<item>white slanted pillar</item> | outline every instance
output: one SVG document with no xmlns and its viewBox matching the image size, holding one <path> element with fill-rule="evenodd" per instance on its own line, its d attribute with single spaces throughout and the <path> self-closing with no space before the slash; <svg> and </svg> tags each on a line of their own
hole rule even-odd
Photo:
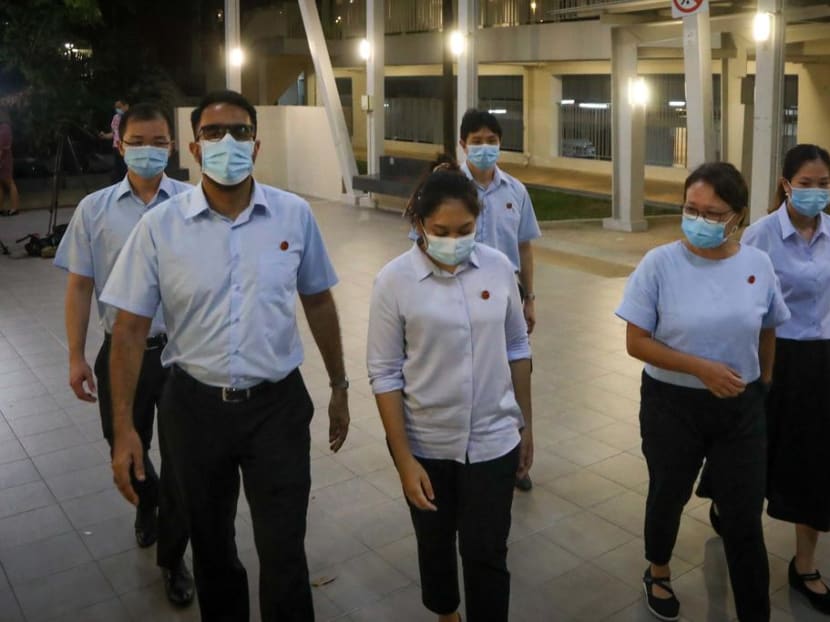
<svg viewBox="0 0 830 622">
<path fill-rule="evenodd" d="M 240 15 L 239 0 L 224 0 L 225 50 L 226 88 L 241 93 L 242 89 L 241 62 Z"/>
<path fill-rule="evenodd" d="M 690 170 L 705 162 L 713 162 L 715 158 L 711 48 L 710 16 L 707 8 L 689 16 L 683 17 L 684 64 L 685 74 L 687 117 L 687 165 Z"/>
<path fill-rule="evenodd" d="M 354 200 L 353 178 L 357 173 L 357 166 L 336 84 L 333 70 L 318 10 L 314 0 L 298 0 L 317 79 L 317 89 L 324 106 L 337 153 L 339 166 L 346 195 Z"/>
<path fill-rule="evenodd" d="M 742 97 L 742 86 L 747 73 L 747 43 L 744 39 L 733 34 L 729 35 L 724 34 L 724 49 L 730 50 L 730 54 L 722 60 L 721 97 L 721 158 L 735 165 L 738 169 L 743 171 L 746 164 L 743 157 L 744 133 L 746 106 Z"/>
<path fill-rule="evenodd" d="M 457 107 L 456 132 L 460 127 L 461 119 L 468 108 L 478 108 L 479 103 L 478 84 L 478 71 L 476 51 L 476 42 L 478 11 L 478 0 L 458 0 L 458 28 L 466 43 L 464 51 L 458 57 Z M 460 145 L 456 145 L 456 157 L 460 162 L 465 158 Z"/>
<path fill-rule="evenodd" d="M 782 14 L 782 0 L 758 0 L 759 15 L 766 13 L 769 21 L 769 35 L 766 40 L 756 41 L 756 75 L 754 105 L 753 150 L 750 202 L 750 221 L 754 222 L 766 214 L 773 200 L 778 179 L 780 175 L 781 145 L 781 124 L 783 112 L 784 48 L 786 24 Z"/>
<path fill-rule="evenodd" d="M 367 0 L 366 6 L 367 16 L 366 22 L 367 26 L 368 56 L 366 67 L 366 92 L 369 102 L 367 113 L 367 167 L 369 175 L 380 174 L 380 159 L 384 154 L 385 122 L 385 73 L 384 69 L 385 57 L 385 0 Z"/>
<path fill-rule="evenodd" d="M 647 230 L 647 223 L 644 217 L 645 135 L 645 107 L 633 105 L 630 96 L 631 83 L 637 78 L 637 51 L 638 39 L 624 28 L 613 28 L 611 32 L 612 40 L 611 65 L 612 131 L 612 217 L 604 219 L 603 228 L 630 232 Z"/>
</svg>

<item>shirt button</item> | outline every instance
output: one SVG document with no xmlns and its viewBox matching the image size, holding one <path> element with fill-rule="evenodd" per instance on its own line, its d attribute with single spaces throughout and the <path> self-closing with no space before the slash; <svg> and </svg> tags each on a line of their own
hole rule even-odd
<svg viewBox="0 0 830 622">
<path fill-rule="evenodd" d="M 237 323 L 239 323 L 239 318 L 237 318 L 232 321 L 236 324 Z"/>
</svg>

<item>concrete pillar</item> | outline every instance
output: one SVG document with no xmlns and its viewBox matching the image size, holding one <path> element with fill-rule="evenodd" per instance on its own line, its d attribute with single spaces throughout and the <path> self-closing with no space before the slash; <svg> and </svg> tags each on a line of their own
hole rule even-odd
<svg viewBox="0 0 830 622">
<path fill-rule="evenodd" d="M 476 52 L 476 41 L 478 10 L 478 0 L 458 0 L 458 30 L 465 38 L 466 46 L 464 51 L 457 60 L 458 67 L 457 86 L 457 118 L 455 126 L 456 140 L 462 117 L 468 108 L 477 108 L 479 103 L 478 86 L 478 72 Z M 460 162 L 465 158 L 461 146 L 456 144 L 456 157 Z"/>
<path fill-rule="evenodd" d="M 774 199 L 778 179 L 780 175 L 781 147 L 781 124 L 783 112 L 784 50 L 786 24 L 782 14 L 782 0 L 758 0 L 758 11 L 771 13 L 771 28 L 770 37 L 765 41 L 756 43 L 756 68 L 753 143 L 753 155 L 750 203 L 750 221 L 753 222 L 764 216 Z"/>
<path fill-rule="evenodd" d="M 298 0 L 310 51 L 315 70 L 317 96 L 324 106 L 337 153 L 345 194 L 351 198 L 355 198 L 353 187 L 353 178 L 357 173 L 357 167 L 339 95 L 337 89 L 333 69 L 315 0 Z"/>
<path fill-rule="evenodd" d="M 611 64 L 612 132 L 612 217 L 603 220 L 603 228 L 630 232 L 647 230 L 647 223 L 644 217 L 645 134 L 645 108 L 638 106 L 633 106 L 629 98 L 630 82 L 637 77 L 637 50 L 638 38 L 623 28 L 613 28 L 611 32 L 612 41 Z"/>
<path fill-rule="evenodd" d="M 816 144 L 825 148 L 830 148 L 830 63 L 810 63 L 802 65 L 798 78 L 798 142 Z"/>
<path fill-rule="evenodd" d="M 726 57 L 722 60 L 721 87 L 721 158 L 735 165 L 738 169 L 742 171 L 743 159 L 743 146 L 745 107 L 741 97 L 742 83 L 746 76 L 747 60 L 747 42 L 741 38 L 733 35 L 723 34 L 723 48 L 733 48 L 735 55 Z"/>
<path fill-rule="evenodd" d="M 385 63 L 385 0 L 367 0 L 366 6 L 367 16 L 367 40 L 369 44 L 369 56 L 366 67 L 366 91 L 369 101 L 369 110 L 367 110 L 367 166 L 369 174 L 380 174 L 380 157 L 384 155 L 385 123 Z"/>
<path fill-rule="evenodd" d="M 241 65 L 235 64 L 231 62 L 231 52 L 236 49 L 241 48 L 240 35 L 240 21 L 239 0 L 224 0 L 224 7 L 225 41 L 225 48 L 226 88 L 241 93 L 242 89 L 242 74 Z"/>
<path fill-rule="evenodd" d="M 684 69 L 685 73 L 687 117 L 687 167 L 693 168 L 705 162 L 714 161 L 715 153 L 713 122 L 713 108 L 710 18 L 708 9 L 683 18 Z"/>
</svg>

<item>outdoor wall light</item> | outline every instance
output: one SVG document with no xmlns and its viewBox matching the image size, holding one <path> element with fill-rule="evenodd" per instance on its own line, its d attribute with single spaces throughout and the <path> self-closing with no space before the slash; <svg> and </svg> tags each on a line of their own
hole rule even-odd
<svg viewBox="0 0 830 622">
<path fill-rule="evenodd" d="M 230 50 L 229 55 L 229 61 L 231 66 L 237 67 L 241 67 L 245 60 L 245 56 L 243 51 L 240 47 L 235 47 Z"/>
<path fill-rule="evenodd" d="M 369 60 L 371 52 L 371 46 L 368 40 L 364 38 L 359 43 L 359 54 L 361 59 L 365 61 Z"/>
<path fill-rule="evenodd" d="M 449 38 L 450 52 L 455 56 L 460 56 L 464 51 L 466 47 L 466 43 L 464 35 L 459 31 L 456 30 L 451 33 Z"/>
<path fill-rule="evenodd" d="M 772 14 L 768 12 L 760 12 L 755 15 L 753 22 L 753 36 L 755 41 L 761 43 L 770 39 L 772 28 Z"/>
<path fill-rule="evenodd" d="M 647 105 L 649 97 L 649 88 L 644 78 L 641 77 L 632 79 L 629 83 L 629 101 L 631 105 L 636 106 L 644 107 Z"/>
</svg>

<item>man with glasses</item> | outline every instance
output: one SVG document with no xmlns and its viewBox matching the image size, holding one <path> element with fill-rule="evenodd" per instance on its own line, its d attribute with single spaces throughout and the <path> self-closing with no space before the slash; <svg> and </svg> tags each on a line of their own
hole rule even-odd
<svg viewBox="0 0 830 622">
<path fill-rule="evenodd" d="M 103 300 L 119 309 L 113 335 L 112 368 L 115 418 L 114 474 L 122 495 L 133 501 L 137 498 L 129 476 L 131 466 L 141 480 L 141 443 L 129 417 L 140 366 L 139 349 L 155 308 L 161 304 L 170 334 L 162 362 L 172 370 L 159 410 L 159 425 L 167 440 L 190 530 L 198 597 L 203 621 L 249 620 L 248 575 L 237 554 L 234 526 L 241 479 L 249 505 L 260 566 L 259 597 L 263 622 L 311 621 L 314 616 L 304 543 L 310 486 L 310 421 L 315 410 L 298 369 L 304 357 L 296 320 L 297 294 L 324 362 L 331 389 L 329 408 L 329 441 L 332 451 L 340 450 L 348 430 L 347 378 L 345 374 L 338 317 L 330 288 L 338 282 L 308 203 L 300 197 L 253 181 L 252 173 L 260 142 L 256 138 L 256 109 L 237 92 L 223 91 L 207 95 L 191 115 L 195 140 L 189 147 L 203 172 L 201 183 L 193 191 L 175 197 L 141 221 L 128 241 L 103 294 Z"/>
<path fill-rule="evenodd" d="M 104 438 L 113 446 L 113 419 L 109 367 L 111 339 L 116 309 L 101 302 L 100 297 L 121 249 L 143 215 L 170 197 L 192 189 L 190 185 L 170 179 L 163 173 L 172 150 L 171 125 L 162 110 L 151 104 L 138 104 L 121 115 L 119 149 L 128 166 L 126 176 L 119 182 L 85 197 L 75 211 L 55 256 L 55 264 L 69 272 L 65 300 L 65 320 L 69 352 L 70 373 L 69 384 L 79 400 L 94 403 L 97 377 L 97 396 Z M 130 418 L 139 438 L 139 454 L 144 475 L 141 481 L 133 480 L 137 494 L 137 508 L 134 526 L 138 547 L 149 547 L 157 541 L 157 563 L 161 567 L 167 596 L 172 603 L 182 606 L 192 602 L 194 595 L 193 580 L 183 558 L 187 543 L 187 530 L 177 502 L 174 482 L 168 472 L 165 439 L 160 435 L 159 444 L 162 457 L 161 478 L 156 472 L 148 453 L 151 445 L 155 412 L 167 375 L 161 364 L 161 351 L 166 342 L 165 327 L 160 310 L 155 309 L 139 345 L 139 379 Z M 86 360 L 85 351 L 93 290 L 98 300 L 98 313 L 105 331 L 105 337 L 92 370 Z"/>
</svg>

